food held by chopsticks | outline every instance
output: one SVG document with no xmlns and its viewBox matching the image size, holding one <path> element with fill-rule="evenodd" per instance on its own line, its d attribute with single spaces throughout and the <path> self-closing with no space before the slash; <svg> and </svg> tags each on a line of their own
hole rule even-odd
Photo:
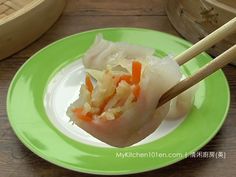
<svg viewBox="0 0 236 177">
<path fill-rule="evenodd" d="M 81 86 L 79 98 L 69 106 L 67 113 L 73 122 L 81 128 L 100 140 L 112 146 L 121 147 L 129 146 L 138 142 L 146 137 L 156 130 L 164 118 L 169 117 L 173 118 L 185 116 L 190 110 L 195 90 L 191 89 L 176 97 L 172 103 L 169 102 L 156 110 L 156 106 L 161 96 L 169 89 L 178 83 L 182 77 L 179 66 L 176 62 L 169 57 L 161 60 L 154 56 L 154 50 L 152 49 L 120 42 L 115 43 L 110 41 L 104 40 L 102 36 L 98 35 L 94 43 L 83 57 L 83 62 L 87 72 L 85 83 Z M 97 82 L 92 82 L 93 77 Z"/>
</svg>

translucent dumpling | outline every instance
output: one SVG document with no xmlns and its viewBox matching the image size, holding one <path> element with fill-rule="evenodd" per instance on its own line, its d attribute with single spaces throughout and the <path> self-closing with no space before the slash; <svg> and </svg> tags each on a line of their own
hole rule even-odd
<svg viewBox="0 0 236 177">
<path fill-rule="evenodd" d="M 161 122 L 166 116 L 169 110 L 169 103 L 166 104 L 158 109 L 156 107 L 162 94 L 179 82 L 181 75 L 179 68 L 176 62 L 170 59 L 164 60 L 151 60 L 143 65 L 141 61 L 130 61 L 132 64 L 132 69 L 131 74 L 128 70 L 125 76 L 122 71 L 120 75 L 118 73 L 108 69 L 104 70 L 101 75 L 94 88 L 92 88 L 88 81 L 81 87 L 79 99 L 72 104 L 71 105 L 68 110 L 68 114 L 72 121 L 80 127 L 95 137 L 104 142 L 113 146 L 120 147 L 129 146 L 140 141 L 152 133 L 159 126 Z M 135 64 L 142 66 L 142 70 L 140 67 L 140 78 L 137 79 L 135 68 Z"/>
<path fill-rule="evenodd" d="M 138 46 L 120 42 L 113 42 L 103 39 L 102 35 L 98 35 L 95 40 L 94 44 L 89 48 L 82 59 L 88 75 L 86 76 L 85 83 L 80 89 L 80 95 L 78 99 L 68 107 L 67 114 L 74 123 L 84 130 L 98 139 L 110 145 L 118 147 L 125 147 L 137 143 L 155 131 L 165 118 L 172 119 L 178 118 L 184 116 L 190 111 L 196 89 L 191 88 L 157 109 L 155 109 L 161 96 L 169 89 L 175 85 L 180 81 L 182 76 L 179 65 L 169 57 L 163 59 L 159 59 L 154 56 L 154 49 Z M 91 81 L 90 76 L 96 79 L 95 86 Z"/>
</svg>

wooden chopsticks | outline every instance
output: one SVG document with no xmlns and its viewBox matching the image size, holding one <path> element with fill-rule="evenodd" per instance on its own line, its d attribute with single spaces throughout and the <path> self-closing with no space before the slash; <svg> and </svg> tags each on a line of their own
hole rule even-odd
<svg viewBox="0 0 236 177">
<path fill-rule="evenodd" d="M 217 57 L 209 63 L 206 65 L 193 75 L 181 81 L 174 86 L 170 89 L 164 94 L 163 94 L 158 103 L 157 107 L 161 106 L 181 93 L 199 82 L 219 69 L 236 59 L 236 45 L 233 45 L 232 47 Z M 223 39 L 227 36 L 236 32 L 236 17 L 235 17 L 227 23 L 213 32 L 203 39 L 181 54 L 174 59 L 176 59 L 178 64 L 181 65 L 188 61 L 213 45 Z"/>
<path fill-rule="evenodd" d="M 235 17 L 227 23 L 222 26 L 204 38 L 195 44 L 190 48 L 182 53 L 176 57 L 175 58 L 175 59 L 179 65 L 181 65 L 188 61 L 202 52 L 206 50 L 229 35 L 235 33 L 236 31 L 236 17 Z"/>
</svg>

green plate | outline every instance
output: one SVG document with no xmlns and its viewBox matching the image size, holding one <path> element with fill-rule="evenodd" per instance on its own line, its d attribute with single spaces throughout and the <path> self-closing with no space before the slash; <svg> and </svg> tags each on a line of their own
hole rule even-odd
<svg viewBox="0 0 236 177">
<path fill-rule="evenodd" d="M 8 93 L 7 108 L 10 123 L 16 134 L 21 141 L 26 146 L 34 153 L 48 161 L 65 168 L 86 173 L 99 174 L 128 174 L 142 172 L 160 168 L 172 164 L 185 158 L 192 153 L 198 150 L 211 140 L 221 127 L 226 117 L 228 111 L 230 98 L 228 84 L 222 71 L 218 71 L 203 81 L 201 83 L 197 92 L 193 107 L 191 112 L 183 122 L 174 130 L 165 136 L 155 141 L 137 146 L 122 148 L 99 147 L 76 141 L 66 136 L 53 125 L 47 116 L 44 105 L 44 95 L 48 84 L 55 74 L 63 68 L 75 61 L 89 48 L 97 33 L 102 33 L 106 39 L 113 41 L 124 41 L 149 47 L 155 48 L 158 56 L 164 56 L 169 53 L 178 54 L 190 47 L 191 44 L 182 39 L 160 32 L 146 29 L 126 28 L 110 28 L 95 30 L 81 33 L 70 36 L 56 42 L 39 51 L 26 62 L 17 73 L 12 82 Z M 183 72 L 188 75 L 197 70 L 207 63 L 212 59 L 209 55 L 203 53 L 183 66 Z M 125 158 L 118 157 L 122 152 Z M 183 155 L 167 155 L 175 153 Z M 166 156 L 160 154 L 167 154 Z"/>
</svg>

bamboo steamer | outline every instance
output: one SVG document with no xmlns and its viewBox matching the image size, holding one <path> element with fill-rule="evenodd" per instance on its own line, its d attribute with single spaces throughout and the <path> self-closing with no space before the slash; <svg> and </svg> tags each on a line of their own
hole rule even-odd
<svg viewBox="0 0 236 177">
<path fill-rule="evenodd" d="M 194 43 L 195 43 L 206 36 L 213 31 L 227 22 L 232 18 L 236 17 L 236 0 L 196 0 L 192 1 L 186 0 L 168 0 L 166 7 L 166 11 L 169 18 L 171 22 L 178 32 L 184 37 Z M 218 55 L 229 48 L 236 43 L 236 34 L 233 34 L 211 48 L 207 52 L 214 56 Z M 232 63 L 236 65 L 236 60 Z"/>
<path fill-rule="evenodd" d="M 0 60 L 9 56 L 25 47 L 29 44 L 35 40 L 50 28 L 59 16 L 63 10 L 65 4 L 65 0 L 0 0 Z"/>
</svg>

